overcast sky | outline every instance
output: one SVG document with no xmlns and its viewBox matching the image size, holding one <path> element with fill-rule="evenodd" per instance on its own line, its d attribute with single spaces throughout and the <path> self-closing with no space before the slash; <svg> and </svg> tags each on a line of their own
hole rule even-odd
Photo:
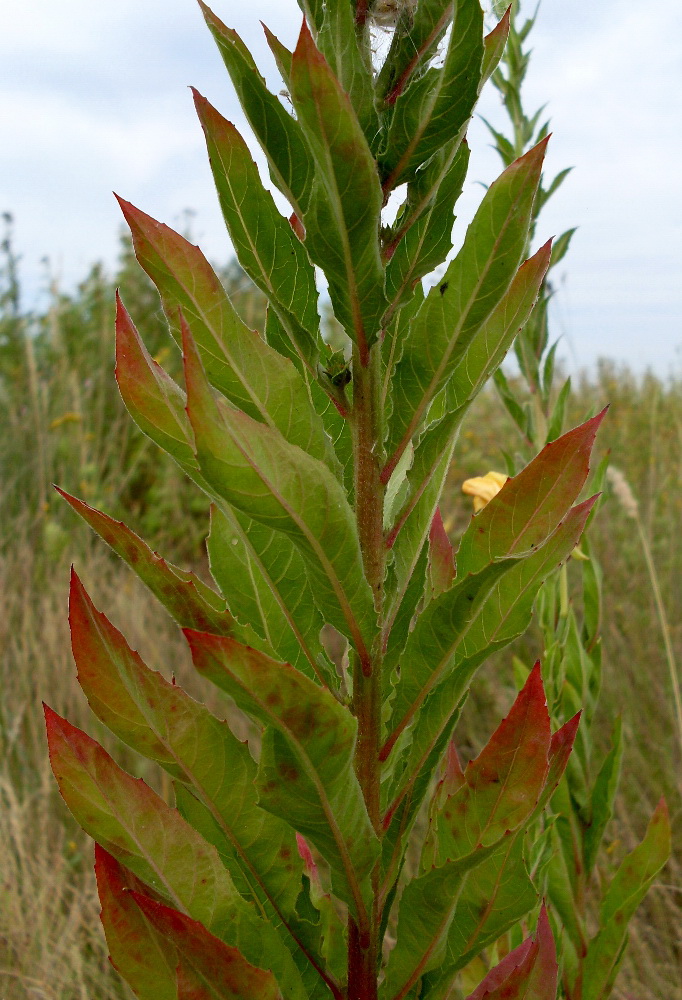
<svg viewBox="0 0 682 1000">
<path fill-rule="evenodd" d="M 112 189 L 162 221 L 180 228 L 186 208 L 194 211 L 193 235 L 213 261 L 226 261 L 231 251 L 221 220 L 188 85 L 194 85 L 241 129 L 247 129 L 219 57 L 194 0 L 5 0 L 0 41 L 0 210 L 13 213 L 27 307 L 35 305 L 45 281 L 45 256 L 64 289 L 71 289 L 95 259 L 114 265 L 120 220 Z M 682 4 L 674 0 L 543 0 L 533 38 L 533 52 L 526 90 L 528 107 L 546 103 L 554 131 L 547 162 L 550 173 L 569 165 L 576 168 L 542 215 L 537 240 L 579 226 L 571 252 L 563 264 L 555 311 L 555 332 L 564 334 L 563 355 L 570 367 L 591 365 L 600 354 L 626 361 L 640 370 L 649 364 L 662 374 L 682 370 L 682 104 Z M 213 0 L 214 11 L 245 38 L 272 87 L 281 87 L 262 35 L 259 18 L 292 47 L 301 22 L 295 0 Z M 460 235 L 482 192 L 476 180 L 491 181 L 500 170 L 481 123 L 469 131 L 473 154 L 457 231 Z M 502 126 L 505 120 L 496 94 L 490 87 L 480 106 L 481 113 Z"/>
</svg>

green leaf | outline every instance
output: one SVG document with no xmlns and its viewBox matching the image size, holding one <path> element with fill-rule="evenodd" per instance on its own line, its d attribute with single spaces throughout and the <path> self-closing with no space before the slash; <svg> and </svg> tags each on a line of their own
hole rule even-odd
<svg viewBox="0 0 682 1000">
<path fill-rule="evenodd" d="M 529 877 L 523 854 L 523 836 L 518 835 L 505 837 L 499 847 L 477 867 L 470 872 L 459 896 L 454 918 L 449 933 L 444 967 L 452 974 L 462 968 L 485 948 L 489 947 L 536 906 L 538 900 L 537 893 Z"/>
<path fill-rule="evenodd" d="M 600 930 L 590 944 L 584 968 L 583 983 L 583 1000 L 606 1000 L 613 984 L 613 972 L 622 955 L 627 936 L 627 926 L 632 916 L 670 855 L 671 841 L 670 823 L 666 803 L 662 798 L 654 812 L 644 839 L 623 861 L 602 899 L 600 915 Z"/>
<path fill-rule="evenodd" d="M 462 538 L 457 555 L 459 573 L 476 573 L 495 558 L 530 551 L 538 547 L 558 525 L 580 493 L 588 475 L 590 455 L 597 432 L 606 410 L 547 445 L 518 475 L 508 480 L 497 495 L 473 518 Z"/>
<path fill-rule="evenodd" d="M 528 939 L 516 949 L 508 954 L 485 978 L 476 990 L 466 1000 L 555 1000 L 557 986 L 558 968 L 555 945 L 545 907 L 543 905 L 540 914 L 535 940 Z"/>
<path fill-rule="evenodd" d="M 317 166 L 316 181 L 309 209 L 305 216 L 306 246 L 314 262 L 322 268 L 329 282 L 329 291 L 336 317 L 357 345 L 362 357 L 366 360 L 368 350 L 377 338 L 382 316 L 387 306 L 383 290 L 383 270 L 379 249 L 379 232 L 382 197 L 375 163 L 350 102 L 323 56 L 316 47 L 304 21 L 292 62 L 291 98 Z"/>
<path fill-rule="evenodd" d="M 112 964 L 129 985 L 139 1000 L 177 1000 L 175 971 L 177 964 L 177 954 L 174 946 L 158 932 L 134 902 L 132 891 L 149 892 L 148 888 L 101 847 L 95 844 L 95 872 L 101 908 L 101 917 Z"/>
<path fill-rule="evenodd" d="M 494 383 L 502 402 L 524 439 L 530 440 L 532 435 L 532 429 L 531 416 L 527 407 L 522 406 L 510 386 L 501 368 L 494 373 Z M 508 466 L 513 475 L 513 463 L 508 462 Z"/>
<path fill-rule="evenodd" d="M 268 90 L 249 51 L 236 31 L 227 27 L 203 2 L 199 0 L 206 22 L 215 40 L 249 123 L 267 157 L 272 180 L 288 199 L 297 215 L 302 218 L 308 203 L 314 168 L 310 154 L 297 121 L 290 115 L 278 98 Z"/>
<path fill-rule="evenodd" d="M 140 892 L 133 891 L 132 897 L 147 921 L 174 946 L 178 957 L 177 976 L 177 1000 L 252 1000 L 256 996 L 261 1000 L 281 1000 L 282 994 L 272 973 L 252 965 L 246 961 L 238 949 L 227 945 L 207 931 L 201 923 L 176 910 L 150 899 Z"/>
<path fill-rule="evenodd" d="M 320 415 L 327 434 L 332 443 L 337 458 L 342 470 L 341 477 L 350 500 L 352 499 L 353 483 L 353 446 L 351 428 L 347 410 L 340 411 L 337 400 L 332 399 L 317 383 L 311 383 L 311 394 L 316 410 Z"/>
<path fill-rule="evenodd" d="M 381 759 L 385 760 L 402 732 L 413 720 L 431 691 L 446 678 L 451 669 L 460 648 L 477 621 L 489 595 L 500 578 L 512 568 L 515 560 L 501 560 L 464 579 L 439 598 L 431 602 L 422 614 L 408 639 L 402 659 L 402 670 L 397 684 L 389 735 L 381 751 Z"/>
<path fill-rule="evenodd" d="M 553 243 L 549 241 L 520 266 L 508 290 L 499 304 L 472 339 L 452 373 L 446 388 L 447 409 L 454 411 L 474 398 L 504 359 L 516 335 L 523 329 L 533 310 L 548 268 Z M 422 440 L 426 442 L 427 434 Z"/>
<path fill-rule="evenodd" d="M 211 512 L 211 529 L 207 544 L 211 573 L 223 593 L 232 612 L 239 620 L 248 621 L 278 657 L 290 663 L 307 675 L 331 687 L 338 686 L 338 678 L 326 657 L 320 638 L 324 621 L 315 603 L 304 560 L 290 540 L 269 528 L 228 507 L 223 510 L 213 506 Z"/>
<path fill-rule="evenodd" d="M 547 431 L 546 437 L 548 442 L 555 440 L 562 432 L 564 425 L 567 406 L 570 398 L 571 390 L 571 380 L 570 375 L 564 382 L 560 390 L 552 411 Z"/>
<path fill-rule="evenodd" d="M 572 238 L 577 230 L 575 227 L 562 233 L 555 242 L 552 258 L 551 266 L 553 267 L 559 263 L 565 256 L 569 249 Z"/>
<path fill-rule="evenodd" d="M 413 8 L 403 8 L 391 40 L 389 50 L 376 82 L 376 94 L 391 106 L 404 90 L 413 74 L 433 55 L 451 20 L 453 12 L 451 0 L 423 0 Z"/>
<path fill-rule="evenodd" d="M 144 783 L 124 772 L 96 742 L 45 706 L 50 761 L 62 795 L 79 824 L 110 853 L 172 905 L 197 920 L 227 944 L 237 944 L 247 960 L 255 964 L 266 960 L 276 975 L 284 991 L 303 1000 L 304 996 L 299 974 L 288 951 L 280 941 L 274 928 L 257 916 L 252 906 L 239 895 L 215 848 L 210 845 Z"/>
<path fill-rule="evenodd" d="M 326 60 L 333 74 L 348 97 L 368 142 L 373 144 L 379 133 L 379 121 L 375 107 L 371 57 L 367 46 L 361 51 L 356 30 L 353 6 L 346 0 L 327 0 L 324 4 L 324 17 L 315 37 L 315 44 Z"/>
<path fill-rule="evenodd" d="M 218 634 L 246 636 L 242 628 L 236 622 L 227 609 L 225 601 L 192 573 L 181 570 L 152 551 L 143 540 L 123 524 L 100 512 L 57 487 L 58 492 L 83 519 L 133 570 L 180 626 L 186 626 Z"/>
<path fill-rule="evenodd" d="M 417 565 L 427 537 L 435 510 L 440 500 L 451 460 L 456 438 L 453 434 L 430 477 L 422 481 L 419 490 L 408 497 L 387 537 L 387 545 L 393 548 L 393 570 L 395 577 L 395 586 L 389 591 L 391 597 L 385 630 L 388 634 L 389 644 L 394 645 L 392 635 L 395 621 L 404 617 L 407 612 L 403 607 Z M 408 472 L 408 485 L 411 478 Z"/>
<path fill-rule="evenodd" d="M 559 188 L 570 173 L 572 172 L 573 168 L 569 167 L 560 171 L 554 178 L 547 189 L 543 189 L 541 199 L 541 203 L 540 208 L 544 207 L 546 203 Z M 540 110 L 536 115 L 535 121 L 540 114 Z"/>
<path fill-rule="evenodd" d="M 419 711 L 414 727 L 405 765 L 389 794 L 390 805 L 387 814 L 392 814 L 419 772 L 447 726 L 455 706 L 460 702 L 478 667 L 490 653 L 505 646 L 528 627 L 535 598 L 543 581 L 568 555 L 578 542 L 593 503 L 591 499 L 572 509 L 547 542 L 529 557 L 520 560 L 509 569 L 472 623 L 468 634 L 459 645 L 454 662 L 444 680 L 436 686 Z M 421 617 L 412 635 L 417 635 L 422 623 L 439 602 L 433 602 Z M 439 600 L 444 601 L 460 589 L 456 586 Z"/>
<path fill-rule="evenodd" d="M 396 593 L 389 616 L 389 622 L 400 612 L 401 602 L 421 549 L 448 470 L 456 436 L 468 406 L 507 351 L 515 334 L 531 311 L 548 264 L 550 248 L 549 243 L 522 265 L 503 300 L 474 338 L 447 385 L 448 405 L 454 411 L 425 432 L 417 447 L 407 477 L 410 493 L 396 518 L 387 542 L 393 546 L 397 583 Z"/>
<path fill-rule="evenodd" d="M 389 451 L 393 452 L 382 474 L 383 481 L 387 481 L 402 452 L 422 423 L 433 398 L 444 387 L 477 333 L 504 297 L 519 265 L 525 246 L 535 190 L 539 181 L 545 146 L 543 142 L 513 164 L 491 185 L 467 232 L 462 249 L 447 269 L 442 281 L 431 290 L 413 322 L 394 376 L 394 406 L 389 438 Z"/>
<path fill-rule="evenodd" d="M 584 954 L 587 946 L 587 935 L 583 913 L 576 897 L 576 885 L 575 856 L 572 825 L 569 816 L 559 815 L 551 830 L 552 856 L 547 871 L 547 893 L 552 905 L 553 909 L 560 919 L 566 936 L 575 950 L 576 954 Z"/>
<path fill-rule="evenodd" d="M 511 5 L 509 5 L 498 23 L 484 38 L 484 51 L 481 82 L 479 87 L 479 91 L 496 70 L 503 55 L 507 44 L 511 25 Z"/>
<path fill-rule="evenodd" d="M 395 100 L 385 148 L 380 160 L 385 191 L 390 191 L 403 181 L 412 179 L 416 169 L 449 142 L 457 138 L 461 139 L 478 97 L 483 61 L 483 13 L 478 0 L 455 0 L 451 36 L 441 69 L 430 68 L 412 82 Z"/>
<path fill-rule="evenodd" d="M 257 168 L 243 139 L 232 124 L 222 117 L 201 95 L 194 91 L 195 104 L 205 135 L 214 178 L 223 215 L 240 264 L 258 287 L 264 292 L 306 365 L 314 372 L 318 357 L 318 339 L 319 322 L 314 271 L 303 246 L 289 223 L 277 210 L 271 195 L 262 185 Z"/>
<path fill-rule="evenodd" d="M 611 749 L 605 757 L 594 785 L 591 798 L 590 821 L 583 834 L 583 853 L 585 870 L 588 876 L 593 869 L 606 827 L 613 814 L 613 806 L 620 778 L 623 753 L 622 723 L 619 717 L 614 726 Z"/>
<path fill-rule="evenodd" d="M 384 836 L 382 846 L 384 868 L 390 870 L 393 866 L 395 878 L 399 873 L 398 858 L 402 862 L 404 855 L 404 846 L 419 815 L 422 804 L 432 787 L 432 779 L 441 766 L 443 759 L 450 749 L 454 730 L 458 722 L 466 699 L 466 695 L 453 710 L 443 729 L 412 778 L 404 795 L 394 803 L 384 815 L 383 822 Z M 426 857 L 426 847 L 422 852 L 422 859 Z"/>
<path fill-rule="evenodd" d="M 217 495 L 255 520 L 289 538 L 307 562 L 317 602 L 326 620 L 350 637 L 363 662 L 369 662 L 369 649 L 376 626 L 371 590 L 365 580 L 354 518 L 343 488 L 324 465 L 285 441 L 278 432 L 238 411 L 230 410 L 212 397 L 195 347 L 188 336 L 185 346 L 185 359 L 189 417 L 194 428 L 200 470 Z"/>
<path fill-rule="evenodd" d="M 519 835 L 505 837 L 497 849 L 469 872 L 459 893 L 453 919 L 450 925 L 446 949 L 441 968 L 433 971 L 424 978 L 423 995 L 436 997 L 447 996 L 447 989 L 454 976 L 485 948 L 489 947 L 536 906 L 538 899 L 537 894 L 528 876 L 523 855 L 523 838 Z"/>
<path fill-rule="evenodd" d="M 391 672 L 397 664 L 408 637 L 414 617 L 426 593 L 428 561 L 428 549 L 425 544 L 422 548 L 413 570 L 400 596 L 400 601 L 391 620 L 384 658 L 384 683 L 388 691 L 391 680 Z M 395 591 L 394 570 L 393 566 L 389 569 L 387 592 Z"/>
<path fill-rule="evenodd" d="M 318 687 L 287 664 L 279 663 L 248 647 L 229 641 L 214 641 L 217 637 L 187 630 L 187 635 L 196 669 L 230 695 L 239 707 L 267 726 L 261 751 L 258 787 L 262 807 L 285 819 L 299 832 L 308 837 L 327 860 L 334 874 L 336 892 L 362 917 L 364 906 L 361 884 L 368 874 L 376 857 L 378 846 L 353 767 L 353 755 L 357 731 L 357 721 L 347 708 L 336 701 L 329 691 Z"/>
<path fill-rule="evenodd" d="M 186 322 L 196 342 L 210 382 L 232 403 L 252 417 L 278 429 L 286 439 L 336 468 L 336 462 L 321 421 L 313 408 L 306 384 L 290 360 L 282 356 L 242 322 L 214 271 L 199 249 L 168 227 L 157 222 L 122 200 L 121 206 L 132 233 L 137 259 L 158 288 L 175 340 L 182 342 L 181 315 Z M 134 393 L 136 384 L 143 390 L 148 382 L 136 353 L 144 350 L 134 331 L 129 329 L 122 317 L 117 345 L 119 356 L 123 350 L 131 356 L 125 365 L 119 364 L 119 380 L 125 372 L 127 397 Z M 178 389 L 166 375 L 167 394 L 176 407 L 185 408 Z M 152 361 L 157 377 L 162 378 L 162 371 Z"/>
<path fill-rule="evenodd" d="M 381 991 L 382 1000 L 403 1000 L 420 980 L 421 976 L 440 965 L 445 955 L 448 931 L 456 909 L 458 896 L 469 868 L 481 862 L 488 852 L 483 847 L 461 861 L 448 863 L 408 882 L 401 897 L 398 920 L 396 945 L 391 953 Z"/>
<path fill-rule="evenodd" d="M 443 263 L 452 248 L 452 229 L 455 221 L 454 206 L 461 194 L 469 160 L 469 146 L 464 142 L 458 146 L 435 155 L 408 188 L 408 198 L 393 227 L 399 236 L 403 223 L 409 221 L 415 213 L 415 207 L 435 185 L 436 179 L 443 173 L 436 192 L 429 206 L 407 230 L 392 253 L 393 245 L 390 241 L 384 253 L 391 258 L 386 270 L 387 295 L 390 303 L 389 314 L 411 294 L 414 283 Z"/>
</svg>

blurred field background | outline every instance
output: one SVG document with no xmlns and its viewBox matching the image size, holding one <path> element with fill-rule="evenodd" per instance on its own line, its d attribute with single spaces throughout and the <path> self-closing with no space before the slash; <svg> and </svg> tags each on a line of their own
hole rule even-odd
<svg viewBox="0 0 682 1000">
<path fill-rule="evenodd" d="M 64 295 L 54 283 L 41 314 L 29 315 L 23 305 L 8 216 L 0 260 L 0 844 L 0 999 L 107 1000 L 130 996 L 110 969 L 99 923 L 90 844 L 71 819 L 59 797 L 48 765 L 40 704 L 42 699 L 102 741 L 125 767 L 164 790 L 159 777 L 119 744 L 94 720 L 78 687 L 68 643 L 66 600 L 69 563 L 75 561 L 92 596 L 152 666 L 175 676 L 198 697 L 220 706 L 193 678 L 183 640 L 140 585 L 53 493 L 52 482 L 125 521 L 172 561 L 203 573 L 207 504 L 166 457 L 139 433 L 121 405 L 113 377 L 113 291 L 117 284 L 150 350 L 172 373 L 180 361 L 167 335 L 156 296 L 122 242 L 119 272 L 111 277 L 95 266 L 73 295 Z M 635 918 L 628 957 L 615 995 L 622 1000 L 680 1000 L 682 897 L 682 779 L 664 646 L 637 532 L 614 497 L 601 510 L 591 536 L 605 573 L 604 686 L 600 709 L 607 722 L 621 712 L 627 736 L 621 793 L 601 864 L 607 870 L 638 842 L 660 794 L 667 795 L 676 836 L 674 856 Z M 611 408 L 598 441 L 601 455 L 607 448 L 635 491 L 653 554 L 678 662 L 682 660 L 682 377 L 666 380 L 603 363 L 597 372 L 574 381 L 570 426 L 608 402 Z M 462 432 L 451 473 L 444 511 L 454 542 L 470 514 L 469 502 L 459 491 L 463 479 L 505 467 L 501 451 L 514 452 L 516 432 L 493 390 L 483 393 Z M 537 643 L 532 631 L 514 650 L 500 654 L 476 683 L 459 738 L 466 755 L 475 753 L 511 702 L 513 652 L 529 661 Z M 238 268 L 232 264 L 221 275 L 246 321 L 257 327 L 263 319 L 263 303 Z"/>
</svg>

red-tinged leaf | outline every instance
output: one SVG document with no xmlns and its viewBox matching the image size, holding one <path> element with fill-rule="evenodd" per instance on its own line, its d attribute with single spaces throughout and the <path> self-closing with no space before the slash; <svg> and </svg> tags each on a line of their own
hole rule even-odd
<svg viewBox="0 0 682 1000">
<path fill-rule="evenodd" d="M 158 222 L 129 203 L 118 199 L 132 233 L 136 255 L 141 265 L 157 286 L 174 338 L 181 344 L 181 314 L 192 331 L 210 382 L 236 406 L 253 418 L 278 428 L 286 439 L 331 465 L 334 459 L 320 419 L 311 405 L 307 386 L 290 360 L 283 357 L 240 319 L 218 277 L 200 250 L 170 228 Z M 128 408 L 135 402 L 134 394 L 144 382 L 139 373 L 140 363 L 134 357 L 119 374 L 119 384 Z M 172 400 L 179 408 L 184 432 L 190 443 L 188 461 L 195 464 L 192 432 L 184 407 L 184 394 L 165 376 L 174 394 Z M 162 406 L 158 404 L 153 416 L 157 428 L 163 416 Z M 131 350 L 123 328 L 119 338 L 127 351 Z M 122 380 L 127 370 L 129 374 L 124 385 Z M 166 450 L 178 458 L 172 448 Z"/>
<path fill-rule="evenodd" d="M 142 431 L 162 447 L 182 466 L 196 467 L 192 430 L 185 409 L 186 403 L 185 394 L 150 355 L 140 337 L 117 292 L 116 299 L 116 377 L 120 392 L 127 409 Z"/>
<path fill-rule="evenodd" d="M 529 937 L 509 953 L 487 974 L 485 978 L 466 1000 L 483 1000 L 490 995 L 491 990 L 504 983 L 505 979 L 525 961 L 533 946 L 533 939 Z"/>
<path fill-rule="evenodd" d="M 552 736 L 548 756 L 548 770 L 544 788 L 537 805 L 535 815 L 539 815 L 549 801 L 556 790 L 564 773 L 573 749 L 582 713 L 578 712 L 574 717 L 570 719 L 558 730 Z"/>
<path fill-rule="evenodd" d="M 319 948 L 326 960 L 327 968 L 342 981 L 347 971 L 346 927 L 330 894 L 324 891 L 320 877 L 319 870 L 307 843 L 300 834 L 296 834 L 299 853 L 304 863 L 310 883 L 309 890 L 311 904 L 319 911 Z M 335 1000 L 340 1000 L 342 994 L 334 990 Z"/>
<path fill-rule="evenodd" d="M 378 846 L 354 769 L 353 758 L 358 721 L 334 696 L 285 663 L 280 663 L 251 648 L 228 639 L 186 630 L 196 670 L 227 692 L 239 707 L 267 726 L 261 752 L 258 786 L 260 806 L 288 821 L 293 828 L 307 836 L 331 866 L 336 893 L 360 913 L 364 907 L 360 883 L 365 880 L 377 856 Z"/>
<path fill-rule="evenodd" d="M 492 970 L 467 1000 L 555 1000 L 558 970 L 555 945 L 545 907 L 543 906 L 540 913 L 535 939 L 526 941 L 503 959 L 501 963 Z"/>
<path fill-rule="evenodd" d="M 270 971 L 252 966 L 236 948 L 229 946 L 208 932 L 202 924 L 182 913 L 150 899 L 140 892 L 133 891 L 131 895 L 141 912 L 157 931 L 173 944 L 178 956 L 178 984 L 185 982 L 178 996 L 188 1000 L 275 1000 L 281 996 L 276 980 Z M 264 955 L 263 960 L 267 963 L 268 956 Z"/>
<path fill-rule="evenodd" d="M 597 431 L 605 415 L 604 411 L 547 445 L 533 461 L 515 477 L 508 479 L 500 491 L 472 520 L 462 539 L 457 555 L 459 573 L 475 572 L 494 558 L 533 550 L 544 541 L 562 519 L 578 496 L 588 476 L 590 455 Z"/>
<path fill-rule="evenodd" d="M 148 888 L 99 845 L 95 844 L 95 872 L 101 908 L 101 917 L 112 964 L 129 985 L 139 1000 L 176 1000 L 175 983 L 175 969 L 177 965 L 177 955 L 174 945 L 160 935 L 134 901 L 131 891 L 148 892 Z"/>
<path fill-rule="evenodd" d="M 257 964 L 266 958 L 283 988 L 300 1000 L 305 996 L 300 974 L 274 926 L 259 918 L 254 907 L 239 895 L 215 848 L 142 781 L 134 778 L 119 767 L 99 744 L 45 706 L 46 723 L 51 765 L 66 804 L 85 831 L 162 898 L 200 922 L 229 945 L 238 945 L 249 962 Z"/>
<path fill-rule="evenodd" d="M 479 756 L 468 764 L 464 772 L 465 784 L 445 800 L 437 820 L 440 863 L 464 857 L 479 845 L 488 846 L 495 843 L 508 831 L 518 829 L 533 812 L 547 778 L 551 732 L 539 662 L 534 668 L 511 709 Z"/>
<path fill-rule="evenodd" d="M 207 844 L 171 809 L 142 781 L 121 770 L 99 744 L 45 706 L 47 733 L 51 764 L 64 799 L 77 820 L 89 834 L 147 884 L 164 897 L 209 923 L 233 918 L 235 892 L 214 848 Z"/>
<path fill-rule="evenodd" d="M 311 883 L 318 891 L 321 890 L 321 885 L 318 867 L 314 859 L 310 848 L 305 839 L 301 834 L 297 833 L 296 838 L 299 855 L 303 861 Z"/>
<path fill-rule="evenodd" d="M 224 635 L 237 634 L 242 635 L 242 631 L 226 608 L 226 602 L 192 573 L 184 571 L 167 562 L 149 548 L 142 539 L 122 523 L 95 509 L 57 487 L 57 491 L 86 522 L 134 571 L 179 625 Z"/>
<path fill-rule="evenodd" d="M 376 614 L 370 588 L 364 575 L 356 522 L 343 487 L 325 465 L 286 441 L 276 430 L 258 422 L 214 398 L 190 331 L 183 325 L 185 373 L 189 415 L 194 429 L 201 472 L 216 495 L 238 510 L 288 538 L 306 561 L 316 601 L 326 620 L 350 638 L 365 668 L 369 661 L 369 647 L 376 633 Z"/>
<path fill-rule="evenodd" d="M 449 589 L 454 580 L 456 572 L 453 549 L 444 527 L 440 510 L 437 508 L 431 524 L 429 536 L 429 571 L 432 597 L 437 598 L 442 593 Z"/>
<path fill-rule="evenodd" d="M 188 696 L 179 686 L 168 682 L 157 672 L 149 669 L 116 628 L 94 606 L 76 574 L 72 573 L 70 604 L 72 647 L 80 684 L 95 714 L 127 745 L 157 763 L 189 788 L 209 813 L 215 830 L 209 840 L 217 846 L 237 884 L 246 881 L 246 892 L 270 903 L 277 917 L 296 938 L 291 922 L 300 888 L 300 865 L 296 865 L 294 837 L 289 826 L 257 806 L 255 786 L 256 766 L 247 746 L 234 736 L 225 722 L 219 720 L 204 706 Z"/>
<path fill-rule="evenodd" d="M 446 794 L 453 794 L 461 788 L 466 782 L 465 774 L 461 764 L 455 741 L 451 740 L 448 745 L 445 776 L 443 782 L 443 788 Z"/>
<path fill-rule="evenodd" d="M 498 23 L 484 38 L 484 49 L 481 84 L 479 90 L 493 73 L 497 67 L 504 52 L 509 34 L 511 22 L 511 3 Z"/>
</svg>

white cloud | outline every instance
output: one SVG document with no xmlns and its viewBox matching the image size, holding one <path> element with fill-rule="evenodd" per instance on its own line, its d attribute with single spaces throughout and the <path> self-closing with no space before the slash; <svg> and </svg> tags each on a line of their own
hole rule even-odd
<svg viewBox="0 0 682 1000">
<path fill-rule="evenodd" d="M 41 280 L 40 259 L 46 254 L 59 264 L 65 284 L 74 283 L 94 259 L 114 260 L 119 214 L 110 192 L 113 188 L 154 215 L 172 224 L 186 207 L 197 210 L 195 230 L 209 256 L 226 258 L 229 246 L 219 216 L 200 132 L 186 85 L 193 83 L 240 127 L 244 124 L 224 69 L 195 6 L 182 0 L 60 0 L 6 1 L 0 45 L 0 100 L 4 145 L 0 155 L 0 209 L 14 212 L 27 289 L 34 294 Z M 682 285 L 679 274 L 682 237 L 679 161 L 682 153 L 677 102 L 681 64 L 682 10 L 662 0 L 544 1 L 533 37 L 534 50 L 527 85 L 528 103 L 545 104 L 555 130 L 547 160 L 550 173 L 573 163 L 576 169 L 542 215 L 539 237 L 579 225 L 558 298 L 558 314 L 581 360 L 589 361 L 604 349 L 641 363 L 643 356 L 665 371 L 681 341 Z M 240 6 L 214 0 L 216 12 L 241 32 L 273 86 L 280 86 L 257 19 L 262 18 L 288 44 L 293 44 L 301 19 L 295 0 L 271 0 Z M 472 166 L 460 213 L 460 233 L 481 197 L 476 179 L 489 180 L 500 170 L 481 123 L 472 128 Z M 481 106 L 486 116 L 504 122 L 496 95 L 490 90 Z"/>
</svg>

